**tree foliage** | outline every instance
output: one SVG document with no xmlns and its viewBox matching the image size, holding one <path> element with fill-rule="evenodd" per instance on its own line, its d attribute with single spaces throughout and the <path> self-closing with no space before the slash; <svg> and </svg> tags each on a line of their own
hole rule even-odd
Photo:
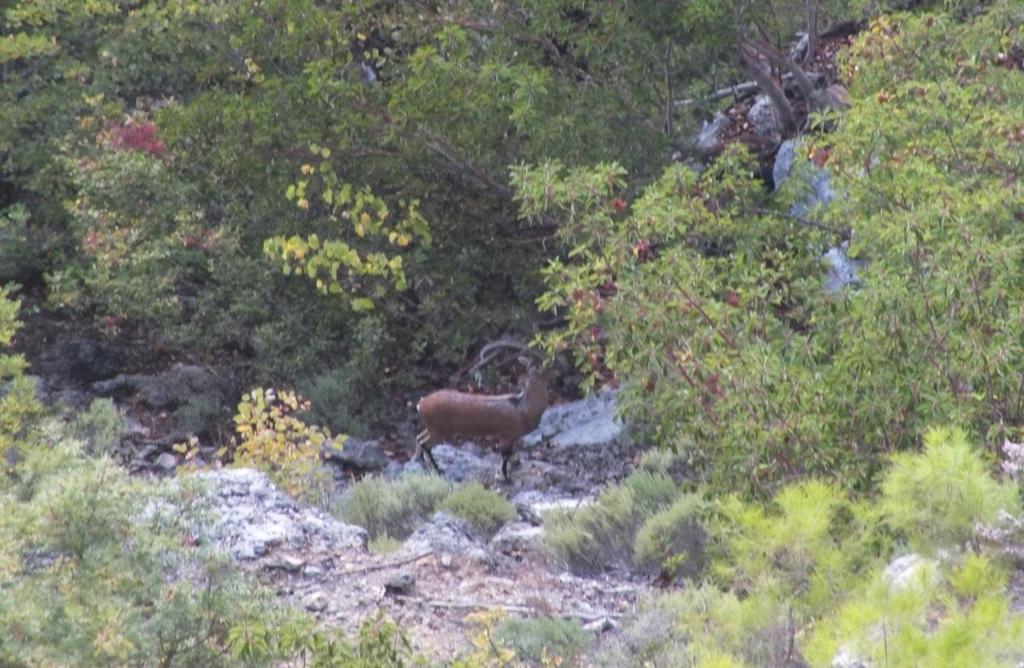
<svg viewBox="0 0 1024 668">
<path fill-rule="evenodd" d="M 568 319 L 568 327 L 545 338 L 549 351 L 568 349 L 594 379 L 608 368 L 624 386 L 622 408 L 640 420 L 660 443 L 690 452 L 717 482 L 765 495 L 779 479 L 825 474 L 853 486 L 869 484 L 887 452 L 910 448 L 931 423 L 965 424 L 993 447 L 1024 427 L 1021 312 L 1013 296 L 1021 291 L 1020 181 L 1023 80 L 1017 71 L 1024 21 L 1014 3 L 997 3 L 988 13 L 961 23 L 944 14 L 881 19 L 855 43 L 844 66 L 854 107 L 836 119 L 837 129 L 805 146 L 828 162 L 840 201 L 808 221 L 789 214 L 792 195 L 769 196 L 750 178 L 754 167 L 741 151 L 729 151 L 701 176 L 674 166 L 630 201 L 624 196 L 625 171 L 616 164 L 569 169 L 555 163 L 515 169 L 514 178 L 524 216 L 557 216 L 560 236 L 572 250 L 548 264 L 541 306 Z M 861 287 L 828 295 L 822 288 L 824 251 L 852 235 L 851 252 L 865 263 Z"/>
</svg>

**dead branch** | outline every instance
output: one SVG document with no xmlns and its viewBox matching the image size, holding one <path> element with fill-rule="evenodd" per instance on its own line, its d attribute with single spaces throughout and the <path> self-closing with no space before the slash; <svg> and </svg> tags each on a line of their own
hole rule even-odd
<svg viewBox="0 0 1024 668">
<path fill-rule="evenodd" d="M 483 170 L 457 155 L 452 147 L 445 140 L 435 137 L 431 137 L 426 142 L 426 147 L 430 150 L 444 159 L 455 173 L 469 178 L 494 191 L 502 197 L 511 198 L 514 194 L 511 188 Z"/>
<path fill-rule="evenodd" d="M 804 98 L 810 102 L 814 95 L 814 86 L 809 77 L 800 66 L 781 51 L 763 40 L 745 39 L 741 43 L 741 53 L 745 46 L 751 53 L 749 57 L 753 58 L 753 54 L 763 57 L 781 69 L 789 69 L 793 76 Z"/>
<path fill-rule="evenodd" d="M 335 575 L 343 576 L 368 573 L 403 566 L 420 560 L 433 554 L 431 550 L 415 556 L 396 561 L 359 568 L 340 571 Z"/>
<path fill-rule="evenodd" d="M 740 62 L 753 77 L 759 88 L 769 96 L 779 113 L 785 129 L 795 129 L 797 125 L 796 117 L 781 85 L 774 80 L 769 73 L 763 70 L 759 62 L 762 52 L 749 40 L 743 39 L 738 46 Z"/>
<path fill-rule="evenodd" d="M 717 101 L 729 97 L 736 97 L 737 101 L 754 93 L 758 90 L 758 84 L 752 80 L 747 82 L 739 83 L 716 90 L 704 97 L 679 100 L 673 102 L 674 108 L 683 108 L 697 104 L 703 104 Z"/>
<path fill-rule="evenodd" d="M 807 48 L 803 58 L 803 62 L 810 62 L 815 56 L 818 43 L 818 8 L 816 0 L 805 0 L 806 16 L 806 28 Z"/>
</svg>

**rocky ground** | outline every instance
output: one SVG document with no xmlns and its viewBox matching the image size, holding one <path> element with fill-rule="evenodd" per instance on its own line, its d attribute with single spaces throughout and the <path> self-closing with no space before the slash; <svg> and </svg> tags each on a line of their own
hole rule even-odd
<svg viewBox="0 0 1024 668">
<path fill-rule="evenodd" d="M 366 550 L 366 532 L 296 502 L 276 489 L 261 473 L 246 469 L 227 469 L 197 473 L 208 485 L 208 504 L 218 519 L 205 536 L 282 597 L 316 615 L 323 623 L 355 631 L 362 621 L 382 610 L 401 623 L 417 652 L 433 659 L 449 658 L 468 646 L 466 615 L 479 611 L 501 610 L 517 616 L 551 616 L 576 619 L 597 635 L 613 631 L 649 585 L 626 574 L 596 578 L 575 577 L 547 556 L 542 546 L 542 511 L 555 506 L 584 504 L 606 483 L 626 476 L 640 451 L 626 444 L 621 424 L 613 418 L 613 394 L 607 393 L 548 409 L 539 428 L 527 436 L 511 484 L 495 480 L 501 457 L 473 445 L 436 447 L 435 455 L 451 481 L 478 480 L 505 494 L 517 507 L 520 515 L 489 538 L 476 534 L 466 521 L 439 512 L 407 538 L 397 552 L 381 556 Z M 331 463 L 350 475 L 366 467 L 391 476 L 422 469 L 418 462 L 390 460 L 375 442 L 353 442 L 348 450 L 334 456 Z"/>
<path fill-rule="evenodd" d="M 537 430 L 525 437 L 509 483 L 498 479 L 501 457 L 486 447 L 440 445 L 432 452 L 452 482 L 478 481 L 504 495 L 516 506 L 519 516 L 491 536 L 480 536 L 466 521 L 438 512 L 405 540 L 398 552 L 384 555 L 369 552 L 365 530 L 342 523 L 322 511 L 300 504 L 275 488 L 263 474 L 249 469 L 214 469 L 194 474 L 207 483 L 207 505 L 216 519 L 201 538 L 223 549 L 243 569 L 250 572 L 283 598 L 312 613 L 326 625 L 352 630 L 382 609 L 402 625 L 417 652 L 432 659 L 449 658 L 468 646 L 466 616 L 473 612 L 499 610 L 518 616 L 551 616 L 576 619 L 598 636 L 613 635 L 618 623 L 650 585 L 626 573 L 594 578 L 575 577 L 544 553 L 542 515 L 547 508 L 586 503 L 606 484 L 626 477 L 642 450 L 631 445 L 614 413 L 614 393 L 608 392 L 550 407 Z M 124 415 L 128 429 L 119 450 L 125 466 L 144 475 L 172 475 L 182 460 L 172 446 L 207 428 L 197 407 L 229 405 L 236 390 L 216 368 L 169 358 L 147 364 L 126 358 L 118 345 L 99 342 L 46 313 L 29 312 L 33 335 L 19 342 L 40 382 L 41 394 L 51 405 L 66 407 L 69 417 L 98 397 L 111 397 Z M 409 443 L 349 440 L 342 451 L 325 450 L 325 465 L 333 468 L 339 488 L 365 475 L 395 476 L 424 470 L 419 462 L 410 460 L 414 445 L 410 433 Z M 213 461 L 212 451 L 199 455 Z"/>
<path fill-rule="evenodd" d="M 597 634 L 613 630 L 648 586 L 626 575 L 585 578 L 570 575 L 543 551 L 542 511 L 555 506 L 584 504 L 606 484 L 628 474 L 639 451 L 626 444 L 621 423 L 613 419 L 613 394 L 605 393 L 548 410 L 537 431 L 527 434 L 511 484 L 496 481 L 501 456 L 469 444 L 460 448 L 439 445 L 433 453 L 451 481 L 479 481 L 508 496 L 520 514 L 489 539 L 476 534 L 466 521 L 438 511 L 392 554 L 374 554 L 366 549 L 367 532 L 340 523 L 329 515 L 299 504 L 273 488 L 262 473 L 246 469 L 226 469 L 199 473 L 209 484 L 210 505 L 221 518 L 207 537 L 274 590 L 324 622 L 354 631 L 360 623 L 383 609 L 408 632 L 417 652 L 433 659 L 451 658 L 467 647 L 467 614 L 498 610 L 520 616 L 549 616 L 576 619 Z M 348 474 L 375 468 L 387 476 L 422 470 L 419 462 L 390 460 L 375 442 L 353 442 L 330 461 Z"/>
</svg>

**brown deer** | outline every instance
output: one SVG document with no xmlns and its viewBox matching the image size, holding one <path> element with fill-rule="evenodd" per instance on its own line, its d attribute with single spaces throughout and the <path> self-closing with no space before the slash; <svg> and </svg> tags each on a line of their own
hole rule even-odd
<svg viewBox="0 0 1024 668">
<path fill-rule="evenodd" d="M 417 448 L 414 457 L 426 463 L 426 457 L 438 473 L 443 473 L 430 451 L 441 442 L 450 442 L 457 437 L 493 438 L 497 440 L 497 448 L 503 457 L 501 470 L 504 480 L 509 480 L 508 464 L 521 437 L 536 428 L 548 403 L 547 389 L 550 373 L 546 369 L 534 367 L 529 371 L 524 388 L 519 393 L 496 395 L 479 395 L 450 390 L 440 390 L 423 397 L 417 405 L 417 411 L 425 427 L 417 437 Z"/>
</svg>

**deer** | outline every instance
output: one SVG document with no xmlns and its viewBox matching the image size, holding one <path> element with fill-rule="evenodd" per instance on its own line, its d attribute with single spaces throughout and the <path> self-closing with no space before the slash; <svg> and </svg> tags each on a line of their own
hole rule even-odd
<svg viewBox="0 0 1024 668">
<path fill-rule="evenodd" d="M 549 370 L 535 364 L 530 367 L 523 389 L 517 393 L 494 395 L 471 394 L 447 389 L 436 391 L 420 399 L 416 409 L 425 428 L 417 435 L 417 447 L 414 457 L 426 465 L 427 458 L 438 474 L 444 474 L 431 453 L 433 447 L 443 442 L 452 443 L 456 437 L 494 438 L 502 458 L 501 472 L 504 480 L 509 481 L 508 464 L 521 438 L 536 428 L 548 404 Z M 472 369 L 477 370 L 495 357 L 489 350 L 496 346 L 515 347 L 525 350 L 525 346 L 502 341 L 490 344 L 481 351 L 480 360 Z"/>
</svg>

